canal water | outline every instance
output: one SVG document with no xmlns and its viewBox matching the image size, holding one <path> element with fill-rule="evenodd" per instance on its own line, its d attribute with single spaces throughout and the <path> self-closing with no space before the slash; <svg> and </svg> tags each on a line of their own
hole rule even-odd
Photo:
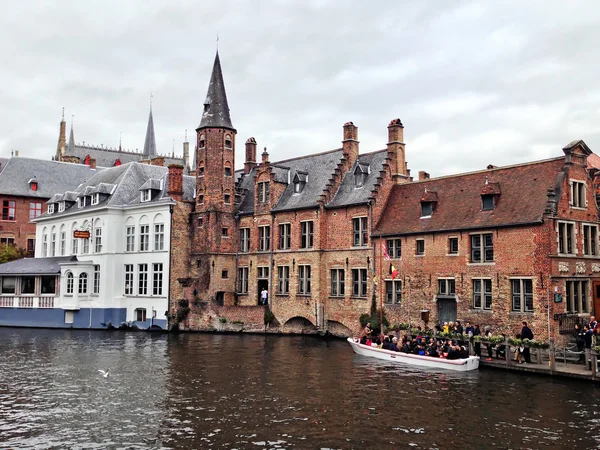
<svg viewBox="0 0 600 450">
<path fill-rule="evenodd" d="M 408 448 L 425 449 L 524 448 L 563 449 L 600 447 L 600 415 L 597 398 L 599 391 L 593 384 L 483 369 L 474 373 L 439 372 L 396 366 L 355 355 L 346 341 L 309 337 L 200 334 L 163 335 L 159 334 L 18 329 L 0 329 L 0 448 L 71 449 L 219 448 L 236 449 L 296 448 L 301 449 L 377 449 Z M 110 369 L 110 376 L 104 379 L 97 369 Z"/>
</svg>

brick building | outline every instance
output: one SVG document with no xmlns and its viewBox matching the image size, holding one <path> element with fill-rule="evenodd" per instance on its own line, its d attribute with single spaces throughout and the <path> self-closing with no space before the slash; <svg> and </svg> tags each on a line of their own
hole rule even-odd
<svg viewBox="0 0 600 450">
<path fill-rule="evenodd" d="M 531 321 L 537 336 L 556 335 L 575 320 L 583 320 L 597 307 L 600 312 L 600 267 L 598 239 L 598 215 L 593 178 L 586 161 L 591 152 L 581 140 L 568 145 L 561 158 L 432 179 L 424 172 L 413 182 L 405 159 L 404 128 L 399 118 L 389 122 L 386 148 L 359 155 L 358 128 L 351 122 L 344 124 L 341 148 L 272 163 L 266 147 L 257 160 L 257 140 L 246 139 L 244 169 L 235 172 L 236 131 L 231 121 L 220 61 L 217 53 L 197 137 L 197 155 L 195 159 L 196 199 L 183 202 L 179 197 L 173 211 L 170 312 L 182 328 L 197 329 L 223 328 L 219 323 L 238 321 L 262 326 L 264 307 L 260 305 L 260 292 L 265 288 L 269 291 L 268 303 L 282 331 L 327 331 L 338 334 L 357 332 L 359 315 L 369 311 L 372 297 L 383 304 L 390 322 L 432 325 L 438 321 L 461 319 L 495 327 L 496 331 L 516 332 L 522 320 Z M 383 260 L 380 249 L 383 241 L 392 260 Z M 400 272 L 391 279 L 391 264 Z M 189 313 L 177 315 L 189 305 Z"/>
<path fill-rule="evenodd" d="M 45 204 L 55 193 L 73 189 L 91 177 L 96 171 L 86 166 L 81 166 L 54 161 L 46 161 L 14 156 L 9 159 L 2 161 L 2 169 L 0 173 L 0 204 L 2 214 L 0 218 L 0 243 L 12 245 L 27 249 L 29 257 L 34 257 L 36 234 L 36 224 L 30 221 L 43 213 L 45 209 Z"/>
</svg>

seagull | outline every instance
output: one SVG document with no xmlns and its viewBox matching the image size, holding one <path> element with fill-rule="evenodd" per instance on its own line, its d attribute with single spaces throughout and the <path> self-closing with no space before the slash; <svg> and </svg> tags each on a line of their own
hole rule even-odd
<svg viewBox="0 0 600 450">
<path fill-rule="evenodd" d="M 106 378 L 110 375 L 109 374 L 110 369 L 107 369 L 106 371 L 98 369 L 98 372 L 102 374 L 101 375 L 105 378 Z"/>
</svg>

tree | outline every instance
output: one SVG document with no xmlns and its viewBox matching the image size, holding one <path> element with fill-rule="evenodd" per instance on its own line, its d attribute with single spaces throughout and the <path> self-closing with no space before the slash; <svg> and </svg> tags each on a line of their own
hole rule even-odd
<svg viewBox="0 0 600 450">
<path fill-rule="evenodd" d="M 1 244 L 0 247 L 0 264 L 11 261 L 23 258 L 27 255 L 27 249 L 17 247 L 13 245 Z"/>
</svg>

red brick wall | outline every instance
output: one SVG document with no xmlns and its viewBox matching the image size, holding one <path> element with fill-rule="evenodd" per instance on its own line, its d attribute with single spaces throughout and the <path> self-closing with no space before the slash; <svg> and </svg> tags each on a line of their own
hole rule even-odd
<svg viewBox="0 0 600 450">
<path fill-rule="evenodd" d="M 47 206 L 45 202 L 49 199 L 43 199 L 31 197 L 5 196 L 0 196 L 0 208 L 2 208 L 4 201 L 15 201 L 15 221 L 0 220 L 0 237 L 14 237 L 16 246 L 27 249 L 27 242 L 28 238 L 35 240 L 36 229 L 35 224 L 29 221 L 30 203 L 41 203 L 42 209 L 42 213 L 46 212 Z"/>
</svg>

